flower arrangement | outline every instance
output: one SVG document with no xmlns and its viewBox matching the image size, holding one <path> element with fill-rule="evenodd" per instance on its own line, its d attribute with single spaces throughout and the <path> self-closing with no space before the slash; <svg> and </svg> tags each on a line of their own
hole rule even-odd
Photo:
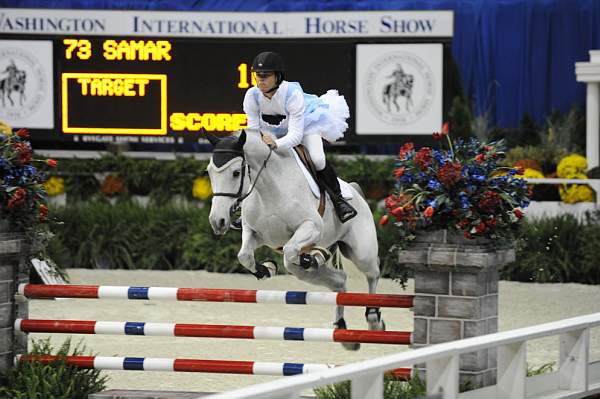
<svg viewBox="0 0 600 399">
<path fill-rule="evenodd" d="M 46 180 L 46 175 L 33 164 L 46 165 L 52 168 L 57 167 L 57 161 L 50 159 L 35 159 L 28 139 L 29 135 L 26 129 L 21 129 L 14 133 L 10 127 L 3 122 L 0 122 L 0 217 L 7 222 L 12 230 L 29 234 L 35 231 L 40 224 L 44 223 L 48 215 L 47 196 L 43 184 Z"/>
<path fill-rule="evenodd" d="M 577 154 L 572 154 L 561 158 L 557 167 L 557 175 L 559 178 L 572 179 L 587 179 L 586 171 L 587 169 L 587 161 L 585 157 Z M 594 191 L 587 185 L 569 184 L 571 185 L 562 185 L 559 189 L 559 193 L 562 201 L 566 203 L 589 202 L 594 200 Z"/>
<path fill-rule="evenodd" d="M 205 176 L 201 177 L 198 177 L 194 180 L 192 192 L 192 196 L 196 199 L 204 201 L 212 196 L 212 189 L 209 178 Z"/>
<path fill-rule="evenodd" d="M 396 191 L 385 200 L 386 213 L 380 220 L 380 224 L 387 224 L 392 218 L 396 220 L 395 224 L 404 232 L 428 231 L 442 229 L 458 230 L 467 238 L 485 237 L 491 239 L 509 237 L 524 216 L 523 209 L 529 205 L 528 189 L 524 180 L 516 176 L 522 169 L 498 166 L 497 162 L 504 157 L 504 145 L 502 141 L 486 143 L 482 143 L 474 138 L 450 140 L 448 124 L 444 124 L 442 131 L 433 134 L 433 139 L 439 143 L 439 149 L 424 147 L 417 151 L 412 143 L 405 143 L 400 150 L 394 172 L 396 183 Z"/>
</svg>

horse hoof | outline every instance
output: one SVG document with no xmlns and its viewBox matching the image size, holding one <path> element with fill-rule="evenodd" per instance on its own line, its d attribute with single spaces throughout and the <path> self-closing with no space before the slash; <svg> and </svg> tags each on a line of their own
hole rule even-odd
<svg viewBox="0 0 600 399">
<path fill-rule="evenodd" d="M 275 261 L 271 260 L 267 260 L 261 263 L 267 269 L 269 273 L 269 277 L 272 277 L 276 275 L 277 273 L 277 264 Z"/>
<path fill-rule="evenodd" d="M 357 351 L 360 349 L 361 345 L 360 343 L 351 343 L 346 342 L 342 343 L 342 345 L 346 350 L 353 351 Z"/>
</svg>

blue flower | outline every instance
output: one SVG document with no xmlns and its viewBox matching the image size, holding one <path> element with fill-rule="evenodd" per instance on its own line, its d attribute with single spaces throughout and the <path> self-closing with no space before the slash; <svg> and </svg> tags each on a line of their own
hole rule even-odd
<svg viewBox="0 0 600 399">
<path fill-rule="evenodd" d="M 427 187 L 433 190 L 440 190 L 442 186 L 441 185 L 436 179 L 430 179 L 428 182 Z"/>
<path fill-rule="evenodd" d="M 465 192 L 461 191 L 459 194 L 459 199 L 461 206 L 461 208 L 466 209 L 468 209 L 470 206 L 470 202 L 468 196 Z"/>
</svg>

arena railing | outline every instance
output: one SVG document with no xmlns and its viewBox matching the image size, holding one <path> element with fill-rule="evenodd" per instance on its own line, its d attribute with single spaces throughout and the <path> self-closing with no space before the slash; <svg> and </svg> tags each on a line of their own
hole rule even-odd
<svg viewBox="0 0 600 399">
<path fill-rule="evenodd" d="M 576 179 L 554 178 L 524 178 L 528 183 L 535 184 L 584 184 L 588 185 L 595 191 L 596 195 L 596 205 L 600 205 L 600 179 Z"/>
<path fill-rule="evenodd" d="M 440 344 L 350 364 L 315 373 L 290 377 L 210 396 L 211 399 L 283 399 L 300 398 L 302 391 L 329 384 L 351 380 L 351 399 L 383 399 L 383 377 L 386 370 L 426 363 L 427 398 L 461 399 L 512 398 L 578 398 L 600 393 L 600 361 L 590 362 L 590 329 L 600 326 L 600 312 L 553 322 Z M 485 349 L 497 349 L 497 384 L 459 393 L 459 355 Z M 559 358 L 557 371 L 527 377 L 527 341 L 550 336 L 559 336 Z M 598 342 L 597 336 L 593 342 Z"/>
</svg>

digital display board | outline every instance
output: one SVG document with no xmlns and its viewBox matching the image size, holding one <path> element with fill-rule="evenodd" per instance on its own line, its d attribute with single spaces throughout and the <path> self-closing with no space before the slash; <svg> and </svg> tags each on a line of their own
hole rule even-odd
<svg viewBox="0 0 600 399">
<path fill-rule="evenodd" d="M 341 36 L 314 38 L 292 37 L 283 39 L 237 34 L 232 37 L 182 37 L 167 34 L 145 35 L 60 34 L 5 34 L 6 24 L 0 30 L 0 119 L 7 119 L 19 128 L 19 116 L 32 132 L 32 141 L 36 148 L 73 150 L 104 149 L 106 143 L 128 143 L 131 150 L 150 151 L 195 151 L 204 141 L 202 132 L 227 132 L 244 128 L 247 122 L 242 107 L 244 94 L 255 82 L 250 70 L 253 57 L 263 51 L 278 51 L 286 61 L 286 80 L 300 82 L 305 92 L 320 95 L 335 88 L 348 100 L 351 116 L 345 138 L 346 142 L 379 141 L 386 133 L 392 141 L 401 130 L 397 121 L 410 120 L 401 116 L 418 108 L 424 109 L 420 123 L 427 122 L 432 126 L 441 126 L 442 77 L 429 72 L 422 76 L 439 81 L 422 83 L 419 60 L 394 45 L 405 43 L 439 44 L 439 71 L 443 54 L 448 59 L 450 39 L 416 38 Z M 362 52 L 367 55 L 357 58 L 357 46 L 388 44 L 395 53 L 385 58 L 387 64 L 376 60 L 378 51 L 375 47 Z M 37 111 L 39 122 L 33 123 L 15 110 L 26 107 Z M 371 88 L 361 84 L 364 79 L 356 74 L 364 69 L 372 79 L 381 79 Z M 371 119 L 364 117 L 357 132 L 357 104 L 367 112 L 373 112 Z M 440 86 L 426 96 L 419 93 L 424 84 Z M 136 15 L 133 28 L 141 26 L 148 30 L 154 25 L 142 22 Z M 440 116 L 426 115 L 431 103 L 438 107 Z M 392 17 L 384 16 L 381 23 L 387 31 Z M 380 115 L 386 131 L 371 120 Z M 92 26 L 104 28 L 102 19 L 97 18 Z M 367 29 L 367 22 L 363 21 L 354 28 Z M 351 22 L 338 25 L 348 30 Z M 44 98 L 43 88 L 51 93 Z M 31 23 L 34 28 L 38 21 L 32 18 Z M 275 20 L 272 26 L 282 29 Z M 308 24 L 306 29 L 319 30 Z M 23 83 L 18 86 L 19 75 Z"/>
</svg>

